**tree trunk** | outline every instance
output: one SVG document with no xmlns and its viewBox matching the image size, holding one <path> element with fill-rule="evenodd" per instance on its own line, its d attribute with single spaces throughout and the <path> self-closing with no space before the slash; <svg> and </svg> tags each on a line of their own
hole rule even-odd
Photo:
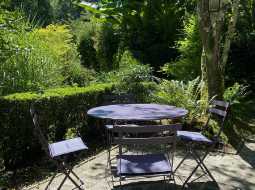
<svg viewBox="0 0 255 190">
<path fill-rule="evenodd" d="M 202 40 L 204 55 L 202 56 L 204 56 L 203 60 L 206 68 L 205 67 L 206 75 L 206 80 L 208 92 L 208 96 L 209 100 L 217 95 L 217 99 L 222 99 L 224 90 L 224 78 L 221 70 L 219 64 L 220 66 L 220 36 L 221 22 L 216 22 L 217 21 L 212 19 L 208 9 L 209 5 L 208 4 L 208 0 L 200 0 L 199 3 L 199 14 L 200 28 L 200 32 Z"/>
<path fill-rule="evenodd" d="M 224 80 L 225 66 L 228 56 L 227 57 L 230 47 L 230 41 L 233 36 L 237 19 L 239 0 L 234 0 L 233 6 L 233 15 L 230 21 L 224 45 L 223 49 L 223 53 L 221 55 L 222 33 L 222 28 L 224 24 L 225 15 L 226 13 L 221 10 L 215 13 L 209 12 L 209 0 L 198 0 L 198 12 L 200 27 L 200 33 L 202 41 L 203 47 L 203 53 L 201 59 L 201 63 L 206 67 L 202 71 L 203 74 L 202 77 L 204 80 L 205 70 L 206 72 L 206 81 L 208 92 L 208 99 L 210 100 L 216 96 L 217 99 L 223 99 L 224 87 Z"/>
</svg>

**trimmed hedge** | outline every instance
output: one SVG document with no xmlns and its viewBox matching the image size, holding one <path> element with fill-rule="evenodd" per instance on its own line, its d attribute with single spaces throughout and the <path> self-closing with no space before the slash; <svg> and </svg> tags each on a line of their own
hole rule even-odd
<svg viewBox="0 0 255 190">
<path fill-rule="evenodd" d="M 63 139 L 67 136 L 71 136 L 74 127 L 80 128 L 82 135 L 85 139 L 94 137 L 100 135 L 99 129 L 95 125 L 97 122 L 92 118 L 86 115 L 87 110 L 102 103 L 102 95 L 111 92 L 113 88 L 113 84 L 97 84 L 87 87 L 71 87 L 51 89 L 36 93 L 36 92 L 19 93 L 6 96 L 0 98 L 0 154 L 3 158 L 6 169 L 14 169 L 20 166 L 23 166 L 40 157 L 42 152 L 37 140 L 33 133 L 33 126 L 31 117 L 29 111 L 31 104 L 35 102 L 42 112 L 43 118 L 43 125 L 41 126 L 48 136 L 50 141 L 54 141 Z"/>
</svg>

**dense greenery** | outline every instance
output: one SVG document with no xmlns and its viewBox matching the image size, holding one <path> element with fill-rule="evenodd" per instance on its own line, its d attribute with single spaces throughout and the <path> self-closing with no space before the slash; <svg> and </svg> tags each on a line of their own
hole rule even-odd
<svg viewBox="0 0 255 190">
<path fill-rule="evenodd" d="M 46 90 L 41 93 L 30 92 L 14 94 L 2 97 L 0 101 L 1 103 L 1 111 L 0 117 L 2 121 L 0 125 L 1 143 L 1 149 L 0 151 L 3 155 L 4 163 L 6 168 L 11 169 L 28 163 L 40 156 L 41 148 L 38 149 L 38 141 L 33 134 L 33 126 L 29 110 L 31 104 L 36 102 L 37 109 L 39 110 L 43 118 L 42 127 L 45 133 L 49 135 L 49 141 L 56 141 L 64 138 L 69 128 L 73 128 L 78 127 L 84 129 L 84 137 L 89 138 L 89 131 L 96 125 L 89 121 L 86 112 L 89 108 L 102 104 L 102 94 L 111 92 L 112 84 L 99 84 L 86 87 L 79 87 L 59 88 Z M 73 117 L 78 117 L 77 114 L 83 114 L 82 120 L 76 122 Z"/>
<path fill-rule="evenodd" d="M 73 135 L 78 127 L 91 146 L 99 136 L 104 134 L 98 129 L 92 130 L 96 122 L 91 118 L 87 117 L 86 112 L 89 108 L 103 104 L 102 94 L 133 94 L 138 102 L 154 102 L 174 105 L 188 109 L 189 113 L 185 125 L 202 127 L 207 117 L 206 109 L 209 101 L 206 74 L 206 70 L 203 64 L 207 55 L 202 51 L 205 44 L 202 39 L 201 20 L 197 13 L 197 3 L 205 0 L 185 0 L 181 1 L 171 0 L 134 0 L 122 1 L 104 0 L 83 2 L 79 0 L 2 0 L 0 4 L 0 151 L 0 174 L 6 174 L 8 170 L 16 170 L 29 165 L 29 161 L 39 159 L 41 150 L 36 139 L 33 135 L 32 121 L 29 112 L 30 105 L 36 102 L 44 117 L 43 128 L 51 141 L 67 138 Z M 242 0 L 238 6 L 239 13 L 235 29 L 231 37 L 230 49 L 227 53 L 228 57 L 225 69 L 223 73 L 224 89 L 223 99 L 231 102 L 231 111 L 225 132 L 224 141 L 237 145 L 236 140 L 248 134 L 254 133 L 254 110 L 255 70 L 253 65 L 255 41 L 255 4 L 253 0 Z M 226 10 L 222 27 L 218 46 L 221 51 L 227 46 L 222 41 L 228 38 L 228 23 L 233 17 L 232 4 L 228 1 L 221 11 Z M 209 136 L 217 132 L 218 128 L 217 122 L 212 122 L 207 132 Z M 0 189 L 2 181 L 7 181 L 0 177 Z M 211 81 L 218 79 L 212 75 Z M 219 53 L 218 58 L 223 55 Z"/>
<path fill-rule="evenodd" d="M 72 41 L 73 37 L 70 30 L 67 25 L 50 25 L 45 28 L 36 28 L 26 21 L 21 14 L 7 12 L 1 15 L 0 22 L 2 26 L 0 31 L 1 35 L 1 45 L 2 49 L 1 53 L 0 80 L 0 94 L 4 95 L 15 92 L 31 90 L 38 90 L 50 87 L 59 86 L 65 84 L 71 84 L 86 85 L 89 81 L 93 79 L 92 73 L 89 72 L 88 69 L 81 67 L 79 60 L 79 55 L 77 51 L 76 46 Z"/>
</svg>

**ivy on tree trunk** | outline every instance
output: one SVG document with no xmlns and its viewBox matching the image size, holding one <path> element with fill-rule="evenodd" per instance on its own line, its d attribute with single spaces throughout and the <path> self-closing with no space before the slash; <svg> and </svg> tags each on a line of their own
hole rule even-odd
<svg viewBox="0 0 255 190">
<path fill-rule="evenodd" d="M 235 29 L 238 16 L 239 0 L 235 0 L 227 2 L 226 1 L 222 2 L 221 0 L 221 9 L 216 12 L 209 12 L 209 0 L 198 0 L 198 12 L 200 27 L 200 34 L 203 46 L 203 51 L 201 59 L 202 78 L 207 85 L 208 95 L 209 100 L 217 95 L 217 99 L 223 99 L 224 87 L 224 77 L 226 64 L 228 59 L 228 55 L 230 48 L 231 41 L 235 33 Z M 230 10 L 231 16 L 230 18 L 227 18 L 228 12 L 225 7 L 230 4 L 232 9 Z M 227 24 L 227 31 L 224 31 L 223 27 Z"/>
</svg>

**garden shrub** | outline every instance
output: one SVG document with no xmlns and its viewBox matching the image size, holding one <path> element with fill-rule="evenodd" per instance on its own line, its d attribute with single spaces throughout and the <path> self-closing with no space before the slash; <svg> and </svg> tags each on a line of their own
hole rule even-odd
<svg viewBox="0 0 255 190">
<path fill-rule="evenodd" d="M 118 48 L 119 41 L 119 37 L 115 31 L 111 24 L 105 23 L 101 23 L 98 28 L 97 32 L 95 33 L 94 40 L 95 38 L 94 44 L 97 54 L 97 58 L 99 66 L 98 70 L 101 71 L 110 71 L 117 68 L 114 61 L 114 57 L 117 52 Z"/>
<path fill-rule="evenodd" d="M 45 28 L 41 28 L 34 31 L 38 37 L 44 41 L 49 49 L 53 52 L 56 57 L 61 69 L 61 73 L 64 78 L 64 83 L 71 85 L 86 86 L 89 82 L 89 81 L 93 80 L 93 72 L 83 67 L 80 63 L 80 58 L 78 53 L 76 44 L 73 41 L 73 36 L 71 31 L 67 25 L 50 25 Z"/>
<path fill-rule="evenodd" d="M 115 64 L 114 57 L 117 52 L 119 40 L 119 38 L 112 25 L 102 22 L 95 18 L 90 18 L 90 20 L 85 22 L 85 21 L 80 20 L 72 22 L 72 27 L 77 41 L 78 47 L 81 57 L 81 63 L 85 66 L 91 69 L 102 72 L 111 70 L 116 69 L 117 66 Z"/>
<path fill-rule="evenodd" d="M 98 67 L 98 63 L 96 55 L 96 50 L 94 47 L 94 43 L 93 36 L 97 27 L 96 28 L 96 24 L 92 22 L 86 22 L 80 19 L 72 22 L 71 25 L 72 29 L 76 42 L 80 56 L 81 64 L 85 67 L 92 69 L 94 69 Z"/>
<path fill-rule="evenodd" d="M 40 157 L 41 150 L 38 141 L 33 134 L 33 129 L 32 120 L 29 111 L 29 109 L 32 103 L 36 102 L 37 109 L 38 107 L 43 118 L 43 125 L 41 126 L 48 136 L 49 140 L 52 141 L 60 140 L 67 136 L 71 136 L 70 129 L 75 127 L 79 127 L 84 138 L 88 141 L 92 139 L 97 139 L 103 131 L 95 127 L 96 123 L 93 118 L 87 117 L 86 113 L 88 109 L 101 104 L 102 100 L 101 95 L 105 93 L 109 93 L 113 87 L 112 84 L 98 84 L 82 88 L 76 87 L 72 87 L 51 89 L 36 93 L 37 92 L 18 93 L 2 97 L 0 100 L 1 107 L 0 116 L 1 123 L 0 124 L 0 153 L 3 157 L 6 169 L 12 169 L 19 166 L 23 166 Z"/>
<path fill-rule="evenodd" d="M 117 94 L 122 94 L 124 93 L 133 94 L 139 102 L 149 101 L 149 96 L 153 94 L 155 89 L 156 89 L 156 84 L 153 80 L 152 69 L 149 65 L 145 65 L 141 64 L 137 59 L 136 60 L 130 51 L 126 50 L 122 54 L 119 59 L 119 68 L 120 69 L 105 73 L 101 73 L 101 74 L 97 79 L 101 81 L 108 82 L 112 82 L 116 83 L 116 88 L 114 89 L 114 93 Z"/>
<path fill-rule="evenodd" d="M 39 90 L 51 87 L 62 86 L 63 84 L 84 86 L 88 84 L 92 77 L 93 73 L 81 66 L 77 49 L 73 41 L 73 37 L 67 25 L 50 25 L 45 28 L 35 28 L 24 19 L 21 13 L 12 13 L 8 12 L 0 14 L 1 30 L 0 29 L 1 38 L 0 36 L 1 47 L 0 58 L 1 62 L 0 69 L 0 95 L 6 95 L 11 93 L 28 91 L 33 90 Z"/>
<path fill-rule="evenodd" d="M 191 119 L 199 117 L 203 114 L 205 113 L 207 106 L 207 100 L 200 100 L 200 96 L 201 88 L 203 82 L 201 81 L 199 77 L 189 82 L 178 81 L 172 80 L 173 81 L 163 80 L 159 85 L 158 90 L 154 97 L 156 102 L 164 103 L 180 107 L 186 108 L 189 112 L 189 118 Z"/>
<path fill-rule="evenodd" d="M 52 142 L 72 137 L 74 136 L 77 128 L 87 143 L 89 147 L 95 147 L 95 144 L 99 145 L 103 143 L 101 139 L 104 132 L 98 122 L 94 118 L 86 116 L 87 109 L 104 104 L 102 96 L 105 94 L 114 94 L 121 91 L 121 84 L 106 83 L 108 84 L 94 84 L 87 87 L 70 87 L 50 89 L 44 91 L 20 93 L 13 94 L 1 97 L 0 100 L 1 107 L 0 108 L 0 155 L 2 155 L 6 169 L 14 169 L 21 166 L 29 165 L 31 161 L 40 158 L 42 152 L 38 140 L 33 133 L 33 128 L 32 119 L 28 110 L 33 102 L 39 110 L 43 120 L 41 127 L 44 132 L 47 136 L 49 141 Z M 156 84 L 151 82 L 142 82 L 136 84 L 136 88 L 128 92 L 133 93 L 137 102 L 150 102 L 149 98 L 156 88 Z"/>
<path fill-rule="evenodd" d="M 254 102 L 250 97 L 252 96 L 250 88 L 248 86 L 237 83 L 236 83 L 226 89 L 224 93 L 224 99 L 229 102 L 230 102 L 230 108 L 225 128 L 224 127 L 224 132 L 227 136 L 228 140 L 235 148 L 240 148 L 238 147 L 240 144 L 241 140 L 245 139 L 250 136 L 250 135 L 255 133 L 255 128 L 253 124 L 251 124 L 255 121 L 253 120 L 254 116 Z"/>
<path fill-rule="evenodd" d="M 6 14 L 1 14 L 2 19 L 0 21 L 2 26 L 0 31 L 1 35 L 1 41 L 3 48 L 0 52 L 1 61 L 0 70 L 0 95 L 5 95 L 10 93 L 26 91 L 31 90 L 37 90 L 42 88 L 58 86 L 62 83 L 63 77 L 60 72 L 61 67 L 58 63 L 57 58 L 51 50 L 47 46 L 43 39 L 39 39 L 37 34 L 33 32 L 34 28 L 18 13 L 11 13 L 7 12 Z"/>
<path fill-rule="evenodd" d="M 183 31 L 183 36 L 176 42 L 176 46 L 180 55 L 180 56 L 176 58 L 176 60 L 166 64 L 162 67 L 162 71 L 168 75 L 168 76 L 176 78 L 178 80 L 182 80 L 187 81 L 192 80 L 199 76 L 201 72 L 201 68 L 200 64 L 201 60 L 202 44 L 200 37 L 199 31 L 198 20 L 197 16 L 193 15 L 189 17 L 185 23 Z"/>
</svg>

